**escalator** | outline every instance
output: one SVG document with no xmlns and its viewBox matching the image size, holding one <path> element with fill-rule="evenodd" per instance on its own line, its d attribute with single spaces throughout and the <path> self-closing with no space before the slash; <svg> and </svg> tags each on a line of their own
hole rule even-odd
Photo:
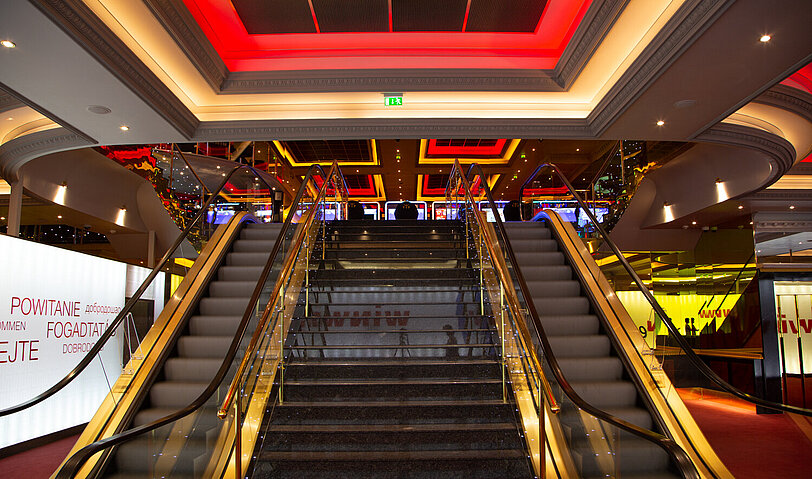
<svg viewBox="0 0 812 479">
<path fill-rule="evenodd" d="M 509 223 L 504 224 L 510 243 L 532 299 L 539 313 L 539 318 L 563 373 L 577 393 L 587 402 L 611 415 L 648 430 L 662 431 L 646 404 L 616 351 L 608 332 L 595 312 L 572 267 L 567 261 L 551 231 L 543 222 Z M 617 459 L 620 474 L 625 477 L 679 477 L 669 470 L 669 459 L 665 451 L 648 441 L 627 434 L 622 437 L 621 457 Z M 581 477 L 602 477 L 597 463 L 589 459 L 594 453 L 586 442 L 586 436 L 578 409 L 561 410 L 558 417 L 564 428 L 570 431 L 568 435 L 571 452 L 577 456 Z"/>
<path fill-rule="evenodd" d="M 212 274 L 198 303 L 190 309 L 192 313 L 186 325 L 179 325 L 175 344 L 161 354 L 167 358 L 155 372 L 156 381 L 141 388 L 140 394 L 145 399 L 128 427 L 138 427 L 172 414 L 192 402 L 203 392 L 217 373 L 242 320 L 241 313 L 248 305 L 252 292 L 282 228 L 282 224 L 260 224 L 247 222 L 234 229 L 236 236 L 222 261 Z M 196 414 L 197 418 L 184 427 L 160 432 L 123 445 L 113 453 L 110 466 L 105 470 L 104 478 L 146 477 L 151 475 L 151 464 L 148 459 L 156 449 L 149 443 L 164 442 L 170 434 L 183 434 L 187 444 L 183 454 L 176 459 L 174 477 L 200 477 L 200 464 L 207 464 L 212 450 L 212 437 L 218 433 L 221 425 L 216 418 L 216 401 L 202 406 Z"/>
</svg>

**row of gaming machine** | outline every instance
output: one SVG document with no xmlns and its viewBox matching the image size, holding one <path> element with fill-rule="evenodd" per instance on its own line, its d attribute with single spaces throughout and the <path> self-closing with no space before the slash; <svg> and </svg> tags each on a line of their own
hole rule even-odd
<svg viewBox="0 0 812 479">
<path fill-rule="evenodd" d="M 405 202 L 413 205 L 407 209 L 416 209 L 416 220 L 433 219 L 437 220 L 454 219 L 459 218 L 459 203 L 450 204 L 444 201 L 427 202 L 423 201 L 388 201 L 386 202 L 360 202 L 363 212 L 363 218 L 371 220 L 395 220 L 402 216 L 398 215 L 398 208 L 403 211 Z M 529 215 L 534 218 L 542 211 L 546 209 L 551 209 L 555 211 L 566 221 L 577 224 L 583 228 L 589 221 L 587 214 L 573 201 L 545 201 L 533 200 L 531 212 L 525 210 L 525 218 Z M 244 203 L 218 203 L 208 212 L 207 219 L 210 224 L 222 224 L 227 222 L 236 212 L 246 210 Z M 255 216 L 265 223 L 273 221 L 273 209 L 271 204 L 252 204 L 252 209 Z M 599 202 L 592 212 L 601 223 L 609 210 L 609 204 Z M 495 217 L 489 203 L 481 200 L 478 204 L 479 209 L 485 214 L 488 222 L 495 222 Z M 342 204 L 336 204 L 324 210 L 328 221 L 335 219 Z M 498 213 L 505 222 L 505 207 L 511 202 L 507 201 L 495 201 Z M 514 219 L 509 211 L 508 219 Z M 414 212 L 410 211 L 412 218 Z"/>
</svg>

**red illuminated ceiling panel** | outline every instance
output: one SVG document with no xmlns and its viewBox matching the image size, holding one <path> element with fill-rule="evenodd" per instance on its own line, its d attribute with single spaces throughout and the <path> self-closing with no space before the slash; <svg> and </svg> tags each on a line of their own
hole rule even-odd
<svg viewBox="0 0 812 479">
<path fill-rule="evenodd" d="M 310 12 L 314 33 L 250 34 L 231 1 L 221 0 L 183 0 L 231 72 L 332 69 L 493 68 L 518 69 L 552 69 L 562 54 L 592 0 L 519 0 L 500 10 L 516 17 L 516 4 L 524 4 L 529 11 L 543 9 L 534 32 L 518 33 L 514 30 L 526 28 L 517 19 L 508 17 L 503 21 L 504 27 L 493 24 L 493 15 L 478 13 L 475 7 L 483 1 L 472 2 L 462 21 L 462 31 L 450 31 L 444 26 L 445 31 L 423 31 L 411 24 L 397 31 L 395 18 L 387 26 L 390 31 L 348 31 L 346 26 L 329 27 L 334 31 L 321 31 L 315 9 Z M 380 27 L 359 26 L 359 29 L 376 30 Z M 303 31 L 300 25 L 291 31 Z M 250 31 L 258 31 L 254 24 Z M 498 7 L 499 2 L 489 2 Z M 475 27 L 480 31 L 470 32 Z"/>
<path fill-rule="evenodd" d="M 781 84 L 806 91 L 808 93 L 812 94 L 812 64 L 808 64 L 785 80 L 781 82 Z"/>
<path fill-rule="evenodd" d="M 467 157 L 500 157 L 504 152 L 507 141 L 506 139 L 430 139 L 427 146 L 426 157 L 431 157 L 435 158 L 442 157 L 454 158 Z"/>
</svg>

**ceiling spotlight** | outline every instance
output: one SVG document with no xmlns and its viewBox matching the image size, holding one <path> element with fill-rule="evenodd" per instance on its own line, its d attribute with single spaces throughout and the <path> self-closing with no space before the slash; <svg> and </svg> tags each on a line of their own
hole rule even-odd
<svg viewBox="0 0 812 479">
<path fill-rule="evenodd" d="M 795 208 L 795 206 L 794 205 L 790 205 L 789 208 L 789 209 L 794 210 Z"/>
<path fill-rule="evenodd" d="M 580 148 L 576 148 L 576 152 L 580 152 Z"/>
<path fill-rule="evenodd" d="M 662 120 L 658 120 L 656 123 L 657 126 L 664 126 L 665 122 Z"/>
<path fill-rule="evenodd" d="M 744 208 L 744 207 L 743 205 L 739 205 L 738 208 L 740 210 Z"/>
<path fill-rule="evenodd" d="M 120 125 L 120 130 L 123 131 L 129 131 L 129 127 L 126 125 L 122 125 L 121 127 Z"/>
<path fill-rule="evenodd" d="M 11 49 L 12 48 L 16 48 L 16 44 L 13 42 L 9 40 L 2 40 L 0 43 L 3 47 Z"/>
<path fill-rule="evenodd" d="M 762 35 L 759 40 L 760 42 L 765 43 L 769 42 L 771 40 L 771 36 L 766 34 L 764 35 Z"/>
<path fill-rule="evenodd" d="M 691 223 L 692 225 L 696 225 L 698 223 L 696 221 L 692 221 Z"/>
<path fill-rule="evenodd" d="M 58 215 L 57 217 L 58 219 L 62 219 L 62 215 Z"/>
</svg>

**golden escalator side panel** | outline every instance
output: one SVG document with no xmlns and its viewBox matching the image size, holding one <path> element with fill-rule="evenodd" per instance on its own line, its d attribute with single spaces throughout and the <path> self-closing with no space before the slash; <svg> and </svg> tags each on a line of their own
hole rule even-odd
<svg viewBox="0 0 812 479">
<path fill-rule="evenodd" d="M 233 216 L 229 222 L 219 226 L 198 257 L 145 336 L 140 346 L 142 353 L 139 357 L 133 356 L 92 418 L 67 456 L 68 459 L 79 450 L 88 445 L 111 436 L 126 429 L 140 406 L 150 386 L 160 372 L 165 360 L 169 357 L 177 339 L 181 334 L 191 313 L 240 231 L 242 224 L 252 218 L 248 213 L 242 212 Z M 82 478 L 90 476 L 109 455 L 109 451 L 95 455 L 83 465 L 75 477 Z M 65 465 L 63 461 L 52 477 Z"/>
<path fill-rule="evenodd" d="M 544 210 L 549 218 L 549 226 L 560 239 L 560 246 L 581 278 L 583 287 L 605 319 L 608 331 L 615 339 L 619 350 L 633 370 L 628 372 L 636 376 L 637 381 L 666 430 L 665 433 L 687 452 L 702 477 L 729 478 L 734 477 L 719 458 L 696 423 L 668 377 L 651 354 L 647 363 L 643 354 L 648 348 L 631 317 L 572 225 L 564 220 L 553 210 Z"/>
</svg>

